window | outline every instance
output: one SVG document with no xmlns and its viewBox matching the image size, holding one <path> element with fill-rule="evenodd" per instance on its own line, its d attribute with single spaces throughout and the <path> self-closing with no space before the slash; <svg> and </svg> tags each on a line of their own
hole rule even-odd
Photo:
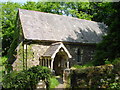
<svg viewBox="0 0 120 90">
<path fill-rule="evenodd" d="M 77 52 L 77 62 L 82 62 L 83 53 L 83 49 L 78 49 Z"/>
<path fill-rule="evenodd" d="M 94 54 L 94 50 L 91 50 L 91 54 L 90 52 L 91 56 L 90 60 L 93 60 Z"/>
<path fill-rule="evenodd" d="M 78 49 L 77 52 L 77 62 L 80 62 L 80 49 Z"/>
</svg>

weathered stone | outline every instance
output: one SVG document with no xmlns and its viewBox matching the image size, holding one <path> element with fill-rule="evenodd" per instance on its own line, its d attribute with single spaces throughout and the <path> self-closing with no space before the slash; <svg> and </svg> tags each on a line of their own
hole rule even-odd
<svg viewBox="0 0 120 90">
<path fill-rule="evenodd" d="M 12 49 L 11 50 L 10 55 L 9 57 L 10 61 L 14 61 L 12 65 L 13 66 L 13 70 L 20 70 L 27 69 L 33 66 L 40 65 L 49 67 L 52 70 L 63 72 L 63 69 L 67 68 L 67 66 L 70 66 L 70 67 L 75 64 L 80 64 L 78 65 L 84 64 L 89 61 L 92 60 L 95 49 L 95 45 L 102 40 L 102 36 L 105 35 L 107 26 L 102 23 L 95 22 L 91 21 L 74 18 L 66 17 L 60 15 L 48 14 L 47 14 L 40 12 L 31 11 L 27 10 L 19 9 L 17 23 L 16 36 L 18 37 L 14 40 L 13 47 L 15 43 L 17 45 Z M 51 22 L 51 18 L 56 19 L 59 24 L 59 26 L 53 19 Z M 70 61 L 69 65 L 66 63 Z M 37 19 L 33 19 L 32 17 L 36 18 Z M 46 26 L 46 22 L 47 22 L 48 25 Z M 50 28 L 46 28 L 46 27 L 48 27 Z M 15 58 L 14 59 L 14 60 L 11 59 Z"/>
<path fill-rule="evenodd" d="M 36 86 L 36 88 L 37 90 L 40 89 L 46 88 L 46 83 L 44 81 L 40 80 Z"/>
</svg>

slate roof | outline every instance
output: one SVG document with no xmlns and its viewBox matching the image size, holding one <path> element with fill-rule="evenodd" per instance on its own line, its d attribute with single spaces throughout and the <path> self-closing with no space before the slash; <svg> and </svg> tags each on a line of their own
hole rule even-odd
<svg viewBox="0 0 120 90">
<path fill-rule="evenodd" d="M 60 43 L 55 43 L 57 44 L 52 44 L 47 50 L 44 54 L 43 56 L 52 56 L 56 50 L 57 50 L 60 45 Z"/>
<path fill-rule="evenodd" d="M 47 50 L 44 54 L 43 57 L 46 56 L 44 57 L 49 57 L 54 58 L 57 52 L 62 48 L 64 49 L 64 50 L 67 54 L 70 59 L 72 57 L 67 49 L 62 42 L 56 42 L 58 43 L 53 43 Z"/>
<path fill-rule="evenodd" d="M 88 43 L 97 43 L 101 41 L 102 39 L 102 35 L 104 35 L 106 31 L 107 26 L 102 23 L 86 20 L 82 19 L 74 18 L 73 17 L 60 15 L 47 13 L 35 11 L 20 9 L 19 8 L 19 12 L 20 22 L 21 22 L 24 36 L 25 39 L 32 40 L 41 40 L 54 41 L 71 42 Z"/>
</svg>

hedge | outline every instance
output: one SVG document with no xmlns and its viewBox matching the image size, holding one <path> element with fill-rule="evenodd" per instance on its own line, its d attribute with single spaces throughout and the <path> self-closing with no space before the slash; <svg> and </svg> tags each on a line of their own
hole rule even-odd
<svg viewBox="0 0 120 90">
<path fill-rule="evenodd" d="M 70 76 L 71 82 L 71 88 L 109 88 L 120 89 L 120 63 L 118 63 L 114 65 L 110 64 L 108 64 L 100 66 L 86 67 L 88 68 L 78 69 L 72 70 L 72 72 Z"/>
<path fill-rule="evenodd" d="M 32 90 L 36 88 L 36 84 L 41 80 L 45 81 L 49 88 L 49 83 L 51 75 L 51 73 L 50 69 L 46 68 L 48 67 L 38 66 L 33 66 L 35 67 L 31 67 L 30 69 L 18 72 L 14 71 L 5 75 L 3 78 L 3 88 L 6 89 L 16 89 L 20 90 L 18 89 L 22 90 L 20 89 L 24 90 L 29 89 L 31 90 L 32 88 Z"/>
</svg>

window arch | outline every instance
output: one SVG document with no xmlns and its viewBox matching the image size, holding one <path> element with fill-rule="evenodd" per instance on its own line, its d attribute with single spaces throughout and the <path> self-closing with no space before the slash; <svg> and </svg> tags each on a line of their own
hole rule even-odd
<svg viewBox="0 0 120 90">
<path fill-rule="evenodd" d="M 80 62 L 80 49 L 78 49 L 77 52 L 77 62 Z"/>
<path fill-rule="evenodd" d="M 83 53 L 83 49 L 78 48 L 77 53 L 77 62 L 82 62 Z"/>
</svg>

